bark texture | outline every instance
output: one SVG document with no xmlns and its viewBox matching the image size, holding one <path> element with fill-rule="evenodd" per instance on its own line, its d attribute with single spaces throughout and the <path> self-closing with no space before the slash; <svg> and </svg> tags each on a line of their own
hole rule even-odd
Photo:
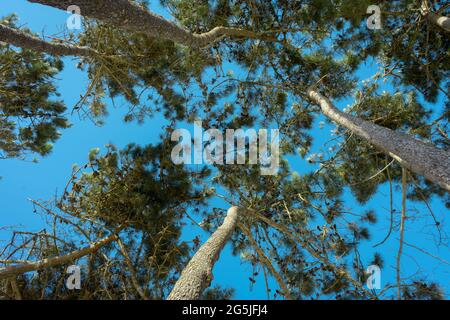
<svg viewBox="0 0 450 320">
<path fill-rule="evenodd" d="M 424 17 L 429 21 L 445 30 L 445 31 L 450 32 L 450 18 L 445 16 L 441 16 L 431 11 L 431 10 L 428 4 L 428 1 L 423 1 L 421 7 L 421 12 Z"/>
<path fill-rule="evenodd" d="M 28 272 L 40 270 L 52 267 L 69 263 L 94 252 L 106 245 L 117 239 L 117 235 L 113 234 L 107 237 L 88 246 L 65 255 L 44 259 L 36 262 L 24 264 L 9 266 L 0 270 L 0 280 Z"/>
<path fill-rule="evenodd" d="M 168 297 L 167 300 L 199 300 L 203 292 L 210 284 L 213 278 L 212 271 L 215 263 L 218 259 L 221 252 L 232 233 L 236 229 L 240 208 L 233 206 L 228 210 L 227 215 L 223 223 L 200 248 L 192 258 L 182 273 Z"/>
<path fill-rule="evenodd" d="M 226 36 L 253 38 L 259 38 L 256 34 L 250 31 L 235 28 L 225 27 L 217 27 L 208 32 L 200 34 L 195 34 L 165 19 L 161 16 L 153 13 L 134 3 L 127 0 L 27 0 L 32 3 L 37 3 L 65 10 L 71 5 L 75 5 L 80 8 L 82 16 L 97 19 L 106 23 L 112 24 L 116 27 L 145 33 L 151 36 L 173 41 L 188 47 L 197 48 L 205 47 Z"/>
<path fill-rule="evenodd" d="M 43 52 L 58 56 L 88 56 L 92 55 L 96 52 L 90 48 L 84 47 L 80 47 L 64 44 L 52 43 L 33 36 L 22 31 L 0 24 L 0 41 L 19 47 L 29 49 L 40 52 Z"/>
<path fill-rule="evenodd" d="M 329 100 L 314 89 L 310 88 L 307 93 L 311 100 L 320 105 L 323 114 L 338 124 L 348 129 L 360 137 L 366 140 L 396 160 L 403 166 L 437 184 L 448 191 L 450 191 L 450 153 L 431 145 L 416 139 L 409 135 L 397 132 L 392 130 L 358 118 L 345 113 L 336 108 Z"/>
</svg>

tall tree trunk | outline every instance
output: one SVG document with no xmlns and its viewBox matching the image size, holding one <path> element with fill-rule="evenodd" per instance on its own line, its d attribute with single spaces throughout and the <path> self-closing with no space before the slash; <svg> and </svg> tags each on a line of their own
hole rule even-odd
<svg viewBox="0 0 450 320">
<path fill-rule="evenodd" d="M 128 0 L 27 0 L 30 2 L 46 5 L 60 9 L 65 10 L 71 5 L 75 5 L 79 7 L 81 11 L 81 15 L 99 20 L 113 25 L 116 27 L 145 33 L 151 36 L 173 41 L 188 47 L 195 48 L 199 48 L 207 46 L 217 41 L 226 36 L 252 38 L 261 38 L 252 31 L 229 27 L 217 27 L 208 32 L 200 34 L 195 34 L 184 28 L 172 22 L 165 19 L 161 16 L 147 10 L 141 6 Z"/>
<path fill-rule="evenodd" d="M 421 13 L 427 20 L 440 27 L 448 32 L 450 32 L 450 18 L 445 16 L 441 16 L 431 11 L 427 0 L 423 0 L 425 1 L 422 1 L 421 9 Z"/>
<path fill-rule="evenodd" d="M 450 191 L 450 153 L 418 140 L 406 134 L 397 132 L 392 130 L 358 118 L 345 113 L 336 108 L 329 100 L 311 87 L 307 92 L 308 96 L 316 103 L 320 106 L 324 115 L 338 124 L 348 129 L 360 137 L 366 140 L 396 160 L 403 166 L 437 184 L 448 191 Z"/>
<path fill-rule="evenodd" d="M 54 257 L 48 258 L 35 262 L 24 264 L 10 266 L 0 269 L 0 280 L 17 275 L 32 271 L 40 270 L 52 267 L 69 263 L 94 252 L 106 245 L 117 239 L 116 233 L 111 235 L 88 246 L 65 255 L 61 256 Z"/>
<path fill-rule="evenodd" d="M 213 278 L 212 270 L 223 248 L 233 232 L 236 228 L 240 211 L 239 207 L 234 206 L 228 209 L 227 215 L 223 223 L 200 248 L 192 258 L 186 267 L 182 272 L 180 277 L 168 297 L 167 300 L 194 300 L 199 299 L 204 291 L 210 284 Z"/>
</svg>

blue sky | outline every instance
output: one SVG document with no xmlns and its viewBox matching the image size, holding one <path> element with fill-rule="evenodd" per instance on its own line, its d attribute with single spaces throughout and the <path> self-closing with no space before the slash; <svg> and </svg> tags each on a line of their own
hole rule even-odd
<svg viewBox="0 0 450 320">
<path fill-rule="evenodd" d="M 19 226 L 25 230 L 38 230 L 43 223 L 39 217 L 32 212 L 32 207 L 27 198 L 48 200 L 64 188 L 74 163 L 85 163 L 90 149 L 112 143 L 120 148 L 132 142 L 143 145 L 159 142 L 159 134 L 163 132 L 164 120 L 158 116 L 147 120 L 141 125 L 132 122 L 125 124 L 122 120 L 127 108 L 118 100 L 115 107 L 109 104 L 109 114 L 103 126 L 99 127 L 86 120 L 80 120 L 76 115 L 71 118 L 72 127 L 64 131 L 61 138 L 56 143 L 50 156 L 40 159 L 38 163 L 13 159 L 1 161 L 0 166 L 0 226 Z M 372 248 L 372 244 L 383 238 L 387 231 L 389 213 L 388 208 L 389 191 L 384 186 L 373 199 L 363 207 L 356 203 L 351 195 L 346 196 L 346 204 L 351 211 L 363 213 L 366 209 L 376 209 L 380 220 L 372 229 L 372 242 L 362 245 L 361 252 L 363 261 L 370 259 L 375 251 L 381 252 L 386 260 L 382 275 L 382 285 L 395 282 L 395 258 L 398 248 L 398 232 L 394 233 L 384 245 L 376 249 Z M 214 270 L 214 284 L 219 284 L 224 287 L 232 287 L 236 289 L 236 299 L 262 299 L 266 298 L 262 274 L 251 290 L 248 279 L 252 271 L 250 266 L 241 262 L 239 258 L 231 255 L 227 246 Z M 0 16 L 16 13 L 19 17 L 19 25 L 25 25 L 37 33 L 53 34 L 63 29 L 68 15 L 64 12 L 39 5 L 29 3 L 24 0 L 1 1 Z M 437 281 L 450 293 L 449 267 L 430 257 L 412 248 L 406 247 L 403 254 L 402 273 L 405 278 L 419 274 L 421 278 Z M 425 218 L 407 221 L 406 241 L 450 262 L 450 253 L 448 247 L 437 247 L 433 238 L 431 222 L 424 205 L 411 204 L 411 208 L 417 208 L 408 214 L 425 216 Z M 87 76 L 75 67 L 77 60 L 65 58 L 65 69 L 58 77 L 59 91 L 69 109 L 77 102 L 87 85 Z M 329 140 L 332 125 L 327 125 L 321 130 L 317 124 L 325 119 L 319 115 L 313 134 L 315 138 L 313 152 L 323 151 L 325 142 Z M 448 230 L 444 220 L 449 213 L 438 199 L 434 199 L 431 204 L 434 212 L 441 222 L 444 231 Z M 293 169 L 302 172 L 314 169 L 298 156 L 289 159 Z M 206 236 L 195 226 L 187 226 L 182 238 L 188 240 L 200 234 L 204 240 Z M 364 65 L 358 74 L 363 79 L 371 77 L 376 70 L 373 64 Z M 400 208 L 400 192 L 396 192 L 395 205 L 398 213 Z M 0 230 L 0 240 L 6 240 L 8 236 L 7 232 Z M 217 200 L 211 204 L 226 209 L 226 205 Z M 158 6 L 152 6 L 158 13 L 166 15 Z M 343 107 L 350 101 L 344 101 L 337 106 Z M 271 280 L 271 287 L 275 290 L 275 284 Z"/>
</svg>

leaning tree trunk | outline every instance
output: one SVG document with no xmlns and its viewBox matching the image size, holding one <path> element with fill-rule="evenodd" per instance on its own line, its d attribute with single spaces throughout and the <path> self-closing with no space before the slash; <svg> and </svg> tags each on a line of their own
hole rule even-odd
<svg viewBox="0 0 450 320">
<path fill-rule="evenodd" d="M 153 37 L 169 40 L 191 48 L 200 48 L 209 46 L 225 37 L 229 37 L 275 41 L 275 38 L 263 34 L 257 34 L 249 30 L 230 27 L 219 26 L 200 34 L 193 33 L 186 29 L 152 12 L 129 0 L 27 0 L 30 2 L 45 5 L 64 10 L 66 10 L 73 5 L 80 7 L 80 15 L 108 23 L 118 28 L 137 32 L 141 32 Z M 5 25 L 0 24 L 0 41 L 5 42 L 20 47 L 34 50 L 60 56 L 93 56 L 100 54 L 95 49 L 65 44 L 60 44 L 53 42 L 49 42 Z"/>
<path fill-rule="evenodd" d="M 55 55 L 60 56 L 93 56 L 96 52 L 95 50 L 90 48 L 84 47 L 80 47 L 66 44 L 49 42 L 17 29 L 12 28 L 6 25 L 0 24 L 0 41 L 19 47 L 24 48 L 30 49 L 39 52 L 44 52 Z"/>
<path fill-rule="evenodd" d="M 180 277 L 166 300 L 193 300 L 200 299 L 203 292 L 210 284 L 213 278 L 212 271 L 215 263 L 218 259 L 221 252 L 232 233 L 236 229 L 240 209 L 234 205 L 228 210 L 227 215 L 223 223 L 201 247 L 189 262 L 185 269 L 182 272 Z"/>
<path fill-rule="evenodd" d="M 88 246 L 78 250 L 72 252 L 62 256 L 53 257 L 44 259 L 39 261 L 10 266 L 0 269 L 0 280 L 11 277 L 28 272 L 40 270 L 65 264 L 69 263 L 97 251 L 101 248 L 110 243 L 118 239 L 116 234 L 111 234 L 111 235 Z"/>
<path fill-rule="evenodd" d="M 320 106 L 324 115 L 338 124 L 348 129 L 360 137 L 366 140 L 396 160 L 403 166 L 437 184 L 448 191 L 450 191 L 450 153 L 431 145 L 418 140 L 409 135 L 397 132 L 392 130 L 358 118 L 345 113 L 336 108 L 329 100 L 314 89 L 310 88 L 307 93 L 310 98 Z"/>
<path fill-rule="evenodd" d="M 27 0 L 30 2 L 49 6 L 60 9 L 65 10 L 70 6 L 74 5 L 79 6 L 81 15 L 87 17 L 96 19 L 114 25 L 115 27 L 145 33 L 151 36 L 169 40 L 193 48 L 198 48 L 210 45 L 224 37 L 267 38 L 256 34 L 252 31 L 229 27 L 216 27 L 209 31 L 201 34 L 196 34 L 156 14 L 129 0 Z"/>
<path fill-rule="evenodd" d="M 450 18 L 445 16 L 441 16 L 431 11 L 431 10 L 428 4 L 428 1 L 424 0 L 426 1 L 422 1 L 421 10 L 420 10 L 422 14 L 427 20 L 436 25 L 440 27 L 448 32 L 450 32 Z"/>
</svg>

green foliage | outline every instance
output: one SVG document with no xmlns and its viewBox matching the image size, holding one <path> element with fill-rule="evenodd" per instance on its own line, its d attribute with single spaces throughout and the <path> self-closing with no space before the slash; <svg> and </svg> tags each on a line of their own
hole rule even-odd
<svg viewBox="0 0 450 320">
<path fill-rule="evenodd" d="M 402 294 L 403 294 L 404 299 L 411 300 L 444 300 L 444 296 L 442 290 L 437 283 L 429 283 L 421 281 L 413 281 L 411 285 L 407 286 L 404 286 Z"/>
<path fill-rule="evenodd" d="M 56 204 L 58 211 L 43 207 L 44 213 L 54 215 L 55 219 L 52 224 L 54 242 L 49 242 L 45 231 L 31 238 L 36 244 L 29 254 L 31 259 L 38 260 L 67 253 L 86 245 L 83 239 L 87 237 L 96 239 L 105 237 L 105 231 L 110 232 L 122 229 L 118 234 L 131 261 L 127 262 L 125 257 L 114 242 L 102 248 L 87 259 L 81 259 L 77 265 L 82 266 L 83 289 L 79 291 L 68 290 L 60 284 L 66 276 L 64 265 L 42 271 L 35 277 L 19 276 L 20 286 L 25 298 L 30 299 L 48 298 L 53 299 L 141 299 L 134 288 L 132 277 L 141 285 L 146 297 L 153 299 L 164 299 L 170 291 L 185 265 L 190 252 L 189 243 L 180 241 L 185 211 L 192 205 L 199 209 L 210 195 L 201 185 L 209 173 L 206 169 L 195 172 L 186 170 L 183 166 L 173 164 L 169 157 L 172 144 L 168 142 L 153 146 L 142 147 L 131 145 L 120 151 L 110 144 L 105 155 L 101 155 L 99 149 L 93 149 L 89 154 L 89 163 L 80 168 L 74 168 L 74 173 L 64 193 Z M 228 289 L 222 290 L 218 288 L 206 295 L 210 298 L 231 298 L 233 291 Z M 133 266 L 134 274 L 130 273 L 129 262 Z M 107 256 L 117 258 L 105 262 Z M 12 254 L 19 254 L 16 249 Z M 39 294 L 44 289 L 45 295 Z"/>
<path fill-rule="evenodd" d="M 290 168 L 288 158 L 298 152 L 304 159 L 315 142 L 313 123 L 320 110 L 305 97 L 306 88 L 316 84 L 329 99 L 339 102 L 350 97 L 356 101 L 344 111 L 354 116 L 448 149 L 448 99 L 439 119 L 432 123 L 430 119 L 441 111 L 436 103 L 440 92 L 448 93 L 449 40 L 445 33 L 419 16 L 417 1 L 323 0 L 284 1 L 202 0 L 163 0 L 162 4 L 167 7 L 181 25 L 193 32 L 206 32 L 217 26 L 233 26 L 270 36 L 276 40 L 227 39 L 202 50 L 194 50 L 140 33 L 122 30 L 98 21 L 86 20 L 86 31 L 79 35 L 79 44 L 95 49 L 99 55 L 81 59 L 79 68 L 87 71 L 90 85 L 75 109 L 86 106 L 97 121 L 108 114 L 105 99 L 124 97 L 130 106 L 124 121 L 142 121 L 158 112 L 170 122 L 168 133 L 181 122 L 202 119 L 204 127 L 217 129 L 278 127 L 281 131 L 281 167 L 276 176 L 261 176 L 259 167 L 254 165 L 217 165 L 211 170 L 192 171 L 172 163 L 170 153 L 173 145 L 164 138 L 159 145 L 143 147 L 131 145 L 120 152 L 110 145 L 103 156 L 98 148 L 91 151 L 88 165 L 76 169 L 57 208 L 81 221 L 81 230 L 93 230 L 93 239 L 102 236 L 103 231 L 125 227 L 121 233 L 134 262 L 136 277 L 148 297 L 159 299 L 166 297 L 186 262 L 191 248 L 180 239 L 186 211 L 193 209 L 197 214 L 212 194 L 248 209 L 232 238 L 233 252 L 252 267 L 251 286 L 258 274 L 281 277 L 293 298 L 324 298 L 348 299 L 375 298 L 361 284 L 368 278 L 365 269 L 367 263 L 383 266 L 383 257 L 376 252 L 371 262 L 361 261 L 358 251 L 362 242 L 371 240 L 371 226 L 377 223 L 378 211 L 362 209 L 357 213 L 350 212 L 344 200 L 350 191 L 362 206 L 375 196 L 381 186 L 399 184 L 402 167 L 366 141 L 341 128 L 335 129 L 327 156 L 308 157 L 308 162 L 319 167 L 314 171 L 307 169 L 300 175 Z M 0 43 L 0 109 L 4 114 L 0 120 L 0 149 L 8 156 L 17 156 L 26 150 L 46 155 L 59 135 L 56 129 L 68 127 L 62 103 L 50 100 L 57 92 L 51 80 L 63 67 L 59 60 L 25 50 L 14 50 Z M 90 280 L 81 295 L 58 291 L 58 283 L 63 275 L 63 268 L 54 268 L 34 280 L 23 278 L 20 283 L 32 299 L 46 286 L 65 298 L 140 298 L 130 280 L 132 274 L 124 260 L 106 263 L 100 254 L 91 256 L 83 275 Z M 408 200 L 427 202 L 437 195 L 450 201 L 444 190 L 413 174 L 408 174 Z M 443 295 L 437 284 L 414 281 L 404 286 L 404 299 L 440 299 Z M 377 84 L 357 84 L 358 70 L 365 63 L 376 63 L 382 67 L 373 80 L 386 79 L 393 87 L 392 93 L 381 93 Z M 366 27 L 367 6 L 379 4 L 383 12 L 383 29 L 374 31 Z M 203 227 L 211 232 L 223 221 L 224 209 L 213 208 L 204 214 Z M 74 249 L 69 245 L 44 244 L 34 258 L 43 258 Z M 204 292 L 204 299 L 231 299 L 234 291 L 217 287 Z M 112 244 L 101 251 L 107 257 L 116 256 L 119 251 Z M 427 110 L 422 101 L 433 102 L 437 110 Z M 284 296 L 286 292 L 270 290 L 274 297 Z M 99 271 L 115 275 L 105 280 Z M 243 231 L 248 228 L 254 240 Z M 148 1 L 137 1 L 146 8 Z M 197 237 L 193 249 L 199 244 Z"/>
<path fill-rule="evenodd" d="M 208 170 L 202 170 L 198 172 L 189 172 L 179 165 L 174 165 L 170 158 L 171 143 L 142 148 L 134 145 L 129 146 L 120 153 L 111 145 L 106 155 L 100 157 L 96 148 L 89 155 L 90 161 L 87 166 L 90 170 L 71 182 L 71 189 L 63 197 L 61 207 L 78 215 L 84 215 L 102 220 L 117 227 L 121 225 L 130 226 L 138 230 L 152 229 L 156 223 L 161 223 L 167 219 L 174 219 L 181 216 L 187 205 L 201 205 L 207 196 L 206 192 L 196 184 L 208 175 Z M 173 229 L 174 234 L 179 234 L 179 229 Z"/>
<path fill-rule="evenodd" d="M 335 43 L 335 47 L 345 52 L 349 50 L 359 53 L 363 61 L 368 57 L 379 57 L 385 68 L 385 72 L 395 73 L 399 83 L 412 87 L 421 92 L 428 101 L 435 102 L 440 92 L 448 92 L 450 59 L 448 54 L 450 41 L 445 31 L 422 17 L 419 10 L 421 1 L 414 1 L 398 0 L 396 1 L 378 1 L 382 11 L 382 29 L 374 31 L 367 28 L 365 19 L 355 19 L 356 14 L 344 15 L 344 18 L 351 21 L 351 27 L 343 28 L 338 36 L 339 40 Z M 360 8 L 354 3 L 358 1 L 362 5 L 367 1 L 342 0 L 342 7 L 346 12 L 351 8 Z M 444 8 L 439 14 L 449 16 L 449 9 L 444 6 L 445 1 L 435 1 L 437 8 Z M 372 1 L 370 5 L 377 4 L 377 1 Z"/>
<path fill-rule="evenodd" d="M 94 48 L 102 54 L 94 60 L 90 59 L 80 64 L 80 68 L 84 68 L 87 62 L 87 71 L 91 82 L 88 90 L 78 104 L 77 109 L 86 104 L 94 117 L 106 116 L 107 112 L 103 97 L 107 94 L 112 98 L 123 96 L 131 105 L 125 121 L 137 120 L 142 123 L 146 117 L 151 116 L 156 112 L 162 112 L 167 119 L 182 120 L 186 117 L 186 104 L 189 99 L 178 88 L 188 87 L 192 78 L 198 78 L 205 67 L 211 64 L 211 59 L 200 52 L 191 53 L 187 50 L 176 45 L 172 42 L 150 37 L 144 34 L 125 32 L 109 26 L 100 24 L 93 24 L 88 27 L 86 32 L 80 35 L 80 44 Z"/>
<path fill-rule="evenodd" d="M 233 298 L 235 290 L 231 288 L 227 288 L 223 289 L 223 288 L 219 286 L 214 286 L 216 287 L 208 288 L 203 294 L 203 298 L 202 296 L 201 300 L 230 300 Z"/>
<path fill-rule="evenodd" d="M 32 152 L 44 156 L 50 153 L 52 149 L 52 145 L 60 136 L 59 130 L 69 128 L 69 123 L 65 115 L 66 108 L 61 101 L 54 100 L 58 95 L 54 82 L 54 77 L 62 70 L 63 65 L 61 60 L 28 50 L 17 49 L 5 43 L 0 43 L 0 157 L 19 157 L 27 153 Z M 15 16 L 10 16 L 3 19 L 3 23 L 11 27 L 15 27 L 16 21 Z"/>
</svg>

